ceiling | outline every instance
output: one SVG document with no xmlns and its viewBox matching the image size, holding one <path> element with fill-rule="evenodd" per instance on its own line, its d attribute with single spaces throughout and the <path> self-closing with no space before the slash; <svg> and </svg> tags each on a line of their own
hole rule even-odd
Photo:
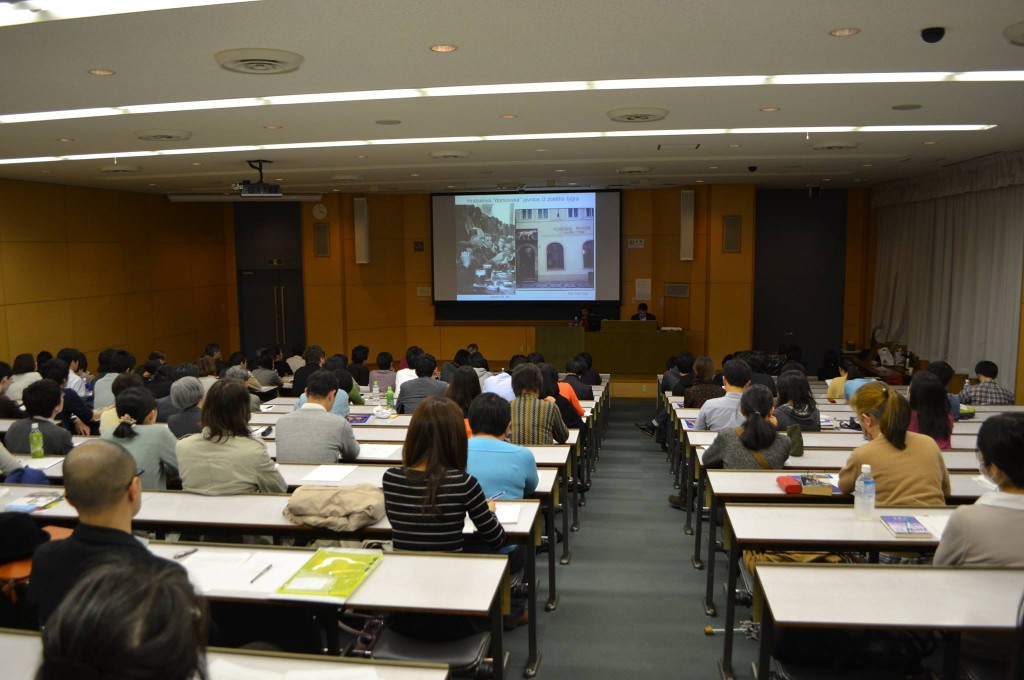
<svg viewBox="0 0 1024 680">
<path fill-rule="evenodd" d="M 153 193 L 225 193 L 235 181 L 257 178 L 244 161 L 256 158 L 273 160 L 265 179 L 280 183 L 285 192 L 421 192 L 518 186 L 535 187 L 647 187 L 750 182 L 766 187 L 863 186 L 927 173 L 980 156 L 1024 148 L 1024 81 L 1008 82 L 953 82 L 608 89 L 562 92 L 433 97 L 185 111 L 0 124 L 0 177 Z M 1024 49 L 1003 37 L 1005 27 L 1024 21 L 1020 0 L 985 0 L 984 7 L 961 0 L 771 0 L 631 0 L 509 0 L 265 1 L 0 27 L 0 115 L 88 108 L 309 93 L 561 81 L 823 73 L 998 71 L 1024 69 Z M 644 136 L 497 141 L 453 141 L 122 157 L 117 162 L 139 167 L 137 173 L 103 173 L 111 158 L 6 164 L 5 159 L 272 144 L 641 130 Z M 219 67 L 213 54 L 231 48 L 271 48 L 296 52 L 305 58 L 297 72 L 276 75 L 235 74 Z M 984 131 L 799 132 L 826 126 L 968 125 L 996 125 Z M 635 106 L 668 109 L 665 120 L 636 124 L 613 122 L 606 112 Z M 786 134 L 656 134 L 658 130 L 765 128 L 794 128 Z M 145 142 L 134 137 L 139 129 L 181 129 L 192 133 L 185 142 Z M 945 39 L 932 45 L 922 41 L 920 30 L 932 26 L 946 27 Z M 470 151 L 468 159 L 434 160 L 431 151 Z M 854 142 L 855 149 L 814 150 L 819 142 Z M 439 42 L 458 46 L 456 51 L 440 55 L 428 49 Z M 830 30 L 859 27 L 854 37 L 832 37 Z M 636 165 L 650 170 L 634 176 L 618 171 Z M 109 77 L 88 74 L 96 67 L 117 72 Z M 907 103 L 921 106 L 913 111 L 892 110 Z"/>
</svg>

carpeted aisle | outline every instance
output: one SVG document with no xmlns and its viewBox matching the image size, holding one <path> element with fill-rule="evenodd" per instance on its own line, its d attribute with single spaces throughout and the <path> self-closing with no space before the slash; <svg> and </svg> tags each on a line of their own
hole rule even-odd
<svg viewBox="0 0 1024 680">
<path fill-rule="evenodd" d="M 580 509 L 581 530 L 571 535 L 572 564 L 558 567 L 557 583 L 561 599 L 556 612 L 539 612 L 539 642 L 543 659 L 538 677 L 553 679 L 608 680 L 700 679 L 717 677 L 717 661 L 721 655 L 722 637 L 705 637 L 704 625 L 722 626 L 723 615 L 713 618 L 705 617 L 701 604 L 706 572 L 694 570 L 689 562 L 694 540 L 683 533 L 683 513 L 668 506 L 666 497 L 672 492 L 672 477 L 660 446 L 637 430 L 632 423 L 653 418 L 654 399 L 614 399 L 610 413 L 610 422 L 586 506 Z M 513 655 L 508 677 L 520 677 L 526 656 L 526 628 L 507 634 L 506 640 Z M 737 672 L 745 676 L 756 651 L 755 642 L 738 639 L 735 661 Z M 543 603 L 547 579 L 542 575 L 538 600 Z M 724 557 L 718 557 L 719 574 L 724 574 Z M 540 572 L 546 555 L 540 555 L 538 568 Z M 744 617 L 750 610 L 739 610 Z"/>
</svg>

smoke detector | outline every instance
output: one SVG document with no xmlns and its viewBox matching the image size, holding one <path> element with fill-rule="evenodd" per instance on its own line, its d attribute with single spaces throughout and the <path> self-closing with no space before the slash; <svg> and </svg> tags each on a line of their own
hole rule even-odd
<svg viewBox="0 0 1024 680">
<path fill-rule="evenodd" d="M 856 142 L 850 141 L 835 140 L 831 141 L 827 141 L 817 142 L 812 145 L 813 150 L 825 150 L 832 151 L 847 150 L 856 148 L 860 145 Z"/>
<path fill-rule="evenodd" d="M 444 160 L 463 159 L 471 156 L 471 152 L 460 150 L 438 150 L 430 153 L 430 157 L 439 160 Z"/>
<path fill-rule="evenodd" d="M 192 134 L 190 131 L 169 129 L 144 129 L 134 131 L 134 135 L 139 139 L 145 141 L 161 142 L 180 141 L 186 140 L 190 138 Z"/>
<path fill-rule="evenodd" d="M 616 169 L 616 173 L 622 175 L 642 175 L 650 172 L 652 168 L 645 166 L 628 166 Z"/>
<path fill-rule="evenodd" d="M 610 111 L 606 113 L 612 121 L 627 123 L 645 123 L 659 121 L 663 119 L 668 115 L 669 111 L 665 109 L 657 108 L 624 108 Z"/>
<path fill-rule="evenodd" d="M 305 58 L 301 55 L 288 51 L 265 48 L 242 48 L 221 51 L 215 54 L 214 58 L 221 67 L 232 72 L 257 75 L 271 75 L 287 73 L 297 70 Z"/>
</svg>

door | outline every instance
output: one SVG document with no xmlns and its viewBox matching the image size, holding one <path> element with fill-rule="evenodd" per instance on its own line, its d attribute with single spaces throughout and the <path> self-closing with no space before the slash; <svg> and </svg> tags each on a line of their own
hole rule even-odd
<svg viewBox="0 0 1024 680">
<path fill-rule="evenodd" d="M 298 343 L 305 343 L 302 274 L 300 270 L 243 270 L 238 272 L 240 326 L 242 350 L 247 356 L 253 356 L 257 349 L 281 344 L 289 348 Z"/>
</svg>

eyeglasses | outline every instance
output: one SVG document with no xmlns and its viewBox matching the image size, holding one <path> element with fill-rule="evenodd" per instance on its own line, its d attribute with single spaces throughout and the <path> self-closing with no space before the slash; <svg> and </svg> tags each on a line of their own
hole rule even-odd
<svg viewBox="0 0 1024 680">
<path fill-rule="evenodd" d="M 137 468 L 134 474 L 127 484 L 126 489 L 131 487 L 132 483 L 134 482 L 135 478 L 141 478 L 145 471 L 143 468 Z"/>
</svg>

